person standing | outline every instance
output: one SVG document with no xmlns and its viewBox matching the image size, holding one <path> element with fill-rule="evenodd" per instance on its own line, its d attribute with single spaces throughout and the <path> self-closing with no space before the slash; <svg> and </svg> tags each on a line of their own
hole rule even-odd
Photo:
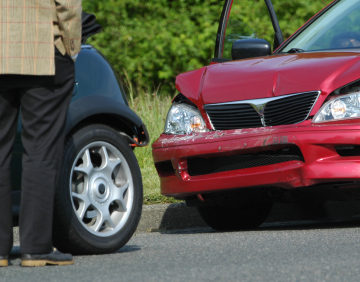
<svg viewBox="0 0 360 282">
<path fill-rule="evenodd" d="M 22 123 L 22 142 L 24 150 L 22 162 L 22 181 L 21 202 L 19 218 L 21 266 L 42 266 L 47 264 L 64 265 L 73 263 L 72 255 L 53 250 L 52 239 L 53 210 L 56 181 L 62 160 L 65 135 L 64 129 L 67 111 L 74 84 L 74 60 L 81 48 L 81 0 L 0 0 L 0 266 L 8 266 L 8 257 L 13 244 L 12 225 L 10 165 L 11 155 L 17 129 L 17 119 L 20 114 Z"/>
</svg>

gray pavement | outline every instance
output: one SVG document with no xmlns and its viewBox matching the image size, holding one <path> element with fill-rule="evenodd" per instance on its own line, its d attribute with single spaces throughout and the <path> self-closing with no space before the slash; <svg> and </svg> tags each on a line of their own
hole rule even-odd
<svg viewBox="0 0 360 282">
<path fill-rule="evenodd" d="M 276 203 L 265 223 L 258 229 L 239 232 L 215 232 L 204 224 L 194 208 L 187 207 L 183 204 L 159 205 L 144 206 L 143 215 L 137 232 L 125 246 L 113 254 L 75 257 L 75 265 L 67 267 L 20 268 L 19 246 L 13 248 L 11 260 L 12 267 L 0 269 L 0 281 L 100 281 L 172 281 L 359 281 L 360 271 L 358 263 L 360 259 L 359 235 L 360 231 L 360 202 L 330 203 L 323 207 L 321 214 L 326 214 L 327 220 L 316 219 L 319 210 L 300 205 Z"/>
<path fill-rule="evenodd" d="M 158 232 L 193 228 L 206 227 L 206 225 L 199 215 L 195 207 L 189 207 L 184 203 L 176 203 L 174 204 L 166 204 L 144 205 L 141 219 L 136 232 L 138 233 L 151 232 Z M 290 203 L 275 203 L 267 219 L 263 225 L 266 226 L 270 224 L 276 223 L 296 221 L 303 221 L 307 222 L 316 220 L 320 210 L 314 210 L 314 207 L 310 207 L 298 204 Z M 346 202 L 330 202 L 322 207 L 321 214 L 327 220 L 338 222 L 360 220 L 360 201 L 350 201 Z M 14 232 L 15 244 L 18 244 L 18 229 L 15 227 Z"/>
<path fill-rule="evenodd" d="M 360 259 L 360 229 L 359 224 L 330 224 L 323 221 L 316 223 L 305 223 L 298 221 L 291 224 L 279 224 L 267 222 L 268 227 L 262 227 L 258 229 L 239 232 L 214 232 L 209 228 L 187 229 L 173 231 L 136 233 L 126 245 L 118 251 L 108 255 L 75 256 L 75 264 L 67 267 L 23 268 L 19 265 L 18 249 L 14 251 L 11 261 L 12 266 L 0 270 L 0 281 L 24 281 L 28 282 L 37 281 L 155 281 L 292 281 L 359 281 L 360 275 L 359 263 Z"/>
</svg>

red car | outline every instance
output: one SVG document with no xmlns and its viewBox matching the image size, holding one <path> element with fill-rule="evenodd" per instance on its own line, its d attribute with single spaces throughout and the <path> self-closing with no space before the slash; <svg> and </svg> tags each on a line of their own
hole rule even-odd
<svg viewBox="0 0 360 282">
<path fill-rule="evenodd" d="M 360 172 L 360 1 L 349 0 L 334 1 L 311 19 L 284 43 L 271 1 L 266 1 L 275 31 L 275 51 L 271 54 L 271 45 L 265 40 L 236 34 L 239 21 L 236 13 L 241 0 L 229 0 L 225 3 L 220 23 L 213 63 L 200 69 L 181 74 L 176 78 L 176 87 L 180 93 L 175 98 L 167 116 L 164 132 L 153 145 L 153 157 L 161 182 L 161 191 L 164 195 L 186 200 L 190 204 L 196 204 L 203 218 L 210 226 L 218 230 L 252 228 L 258 226 L 265 220 L 274 199 L 296 198 L 300 191 L 321 191 L 319 199 L 326 200 L 332 197 L 338 198 L 351 188 L 359 188 Z"/>
</svg>

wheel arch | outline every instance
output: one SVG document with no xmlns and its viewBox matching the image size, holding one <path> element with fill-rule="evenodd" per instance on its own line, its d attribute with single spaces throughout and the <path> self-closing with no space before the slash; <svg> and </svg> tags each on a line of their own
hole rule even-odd
<svg viewBox="0 0 360 282">
<path fill-rule="evenodd" d="M 123 103 L 104 97 L 88 97 L 79 99 L 71 103 L 69 108 L 65 131 L 67 136 L 71 135 L 74 132 L 85 126 L 92 124 L 100 124 L 107 125 L 118 131 L 125 136 L 132 146 L 146 146 L 149 142 L 149 136 L 146 128 L 139 116 L 132 111 L 128 106 Z"/>
</svg>

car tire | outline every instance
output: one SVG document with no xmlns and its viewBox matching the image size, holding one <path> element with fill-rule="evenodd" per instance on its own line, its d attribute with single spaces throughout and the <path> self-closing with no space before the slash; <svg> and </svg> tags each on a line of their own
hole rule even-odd
<svg viewBox="0 0 360 282">
<path fill-rule="evenodd" d="M 253 203 L 253 205 L 236 207 L 224 204 L 204 206 L 198 206 L 197 208 L 201 217 L 209 226 L 218 231 L 233 231 L 251 229 L 256 228 L 264 222 L 270 211 L 272 206 L 272 202 L 270 201 L 259 203 Z"/>
<path fill-rule="evenodd" d="M 137 160 L 128 142 L 120 134 L 110 127 L 99 124 L 84 127 L 78 130 L 69 137 L 65 145 L 64 160 L 59 179 L 59 186 L 56 192 L 54 222 L 54 244 L 59 250 L 76 254 L 96 254 L 113 252 L 125 245 L 136 230 L 142 212 L 143 192 L 141 174 Z"/>
</svg>

